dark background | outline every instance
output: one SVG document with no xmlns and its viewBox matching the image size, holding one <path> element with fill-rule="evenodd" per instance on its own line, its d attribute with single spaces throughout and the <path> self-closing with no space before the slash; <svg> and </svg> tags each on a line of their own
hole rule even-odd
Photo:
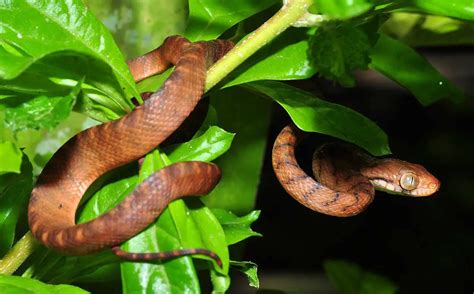
<svg viewBox="0 0 474 294">
<path fill-rule="evenodd" d="M 464 102 L 457 104 L 445 99 L 425 108 L 409 93 L 394 83 L 373 72 L 358 72 L 358 85 L 354 88 L 343 88 L 319 78 L 292 84 L 312 92 L 322 94 L 327 100 L 347 106 L 363 114 L 377 123 L 389 136 L 391 150 L 396 157 L 423 165 L 441 181 L 441 190 L 432 197 L 422 198 L 411 198 L 377 192 L 375 200 L 365 212 L 352 218 L 339 218 L 322 215 L 305 208 L 287 195 L 274 176 L 270 161 L 272 143 L 267 147 L 256 209 L 262 210 L 261 218 L 253 225 L 255 230 L 263 234 L 264 238 L 254 238 L 247 243 L 243 260 L 250 260 L 258 263 L 261 276 L 261 287 L 296 292 L 332 293 L 336 290 L 329 283 L 323 273 L 322 262 L 331 259 L 344 260 L 358 264 L 365 270 L 380 274 L 392 280 L 399 288 L 399 293 L 472 293 L 474 289 L 474 199 L 473 166 L 474 138 L 472 128 L 474 113 L 474 85 L 474 60 L 473 47 L 425 49 L 421 51 L 440 71 L 464 91 L 469 98 Z M 273 142 L 278 133 L 290 119 L 280 107 L 275 106 L 267 142 Z M 328 138 L 316 136 L 300 145 L 297 153 L 300 164 L 307 167 L 315 146 Z M 238 276 L 231 292 L 252 292 Z"/>
</svg>

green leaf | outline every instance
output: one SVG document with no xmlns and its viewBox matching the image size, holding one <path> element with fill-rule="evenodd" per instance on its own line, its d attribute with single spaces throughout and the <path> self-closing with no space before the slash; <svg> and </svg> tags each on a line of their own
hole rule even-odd
<svg viewBox="0 0 474 294">
<path fill-rule="evenodd" d="M 450 1 L 428 0 L 413 0 L 408 3 L 414 6 L 429 14 L 433 14 L 468 20 L 474 20 L 474 2 L 471 0 L 456 0 Z"/>
<path fill-rule="evenodd" d="M 373 0 L 317 0 L 310 8 L 310 12 L 323 14 L 333 19 L 348 19 L 362 14 L 372 9 L 374 5 Z"/>
<path fill-rule="evenodd" d="M 86 204 L 83 209 L 78 220 L 78 223 L 83 223 L 87 221 L 91 220 L 95 218 L 119 204 L 121 201 L 133 191 L 136 185 L 138 179 L 137 175 L 131 177 L 125 178 L 109 184 L 103 187 L 98 191 L 94 195 Z"/>
<path fill-rule="evenodd" d="M 41 128 L 51 129 L 57 126 L 62 121 L 66 120 L 69 116 L 80 88 L 81 83 L 78 83 L 72 90 L 69 95 L 62 97 L 52 97 L 40 96 L 18 104 L 17 99 L 5 99 L 0 102 L 0 107 L 2 104 L 6 106 L 5 115 L 5 125 L 15 132 L 16 132 L 28 129 L 43 129 Z M 14 105 L 7 105 L 11 103 Z"/>
<path fill-rule="evenodd" d="M 152 252 L 173 250 L 183 248 L 207 248 L 216 252 L 222 258 L 225 273 L 228 269 L 228 254 L 224 234 L 217 220 L 210 215 L 207 208 L 201 207 L 188 209 L 184 204 L 183 200 L 178 200 L 169 204 L 167 209 L 159 216 L 157 223 L 125 243 L 122 247 L 125 251 L 136 252 Z M 200 289 L 191 257 L 187 256 L 166 262 L 162 264 L 134 263 L 127 262 L 122 264 L 123 287 L 128 292 L 132 293 L 146 285 L 150 289 L 176 293 L 181 293 L 186 289 Z M 156 151 L 146 156 L 142 164 L 140 180 L 170 162 L 165 156 Z"/>
<path fill-rule="evenodd" d="M 259 288 L 260 284 L 259 283 L 258 273 L 257 272 L 258 268 L 257 264 L 254 263 L 249 261 L 231 261 L 231 267 L 236 268 L 244 274 L 247 278 L 249 282 L 249 286 L 256 288 Z"/>
<path fill-rule="evenodd" d="M 21 213 L 26 211 L 27 204 L 32 188 L 33 182 L 32 167 L 27 157 L 23 156 L 21 160 L 21 172 L 18 174 L 11 173 L 0 175 L 0 230 L 1 234 L 0 243 L 0 256 L 3 256 L 10 248 L 14 240 L 16 228 Z"/>
<path fill-rule="evenodd" d="M 64 96 L 68 94 L 70 89 L 63 86 L 60 86 L 52 82 L 44 73 L 36 72 L 31 69 L 36 66 L 32 66 L 29 71 L 25 72 L 18 77 L 12 80 L 4 80 L 0 79 L 0 92 L 8 94 L 2 99 L 15 98 L 19 99 L 24 98 L 32 98 L 43 95 L 52 96 Z M 34 64 L 38 65 L 39 63 Z"/>
<path fill-rule="evenodd" d="M 379 40 L 372 49 L 370 55 L 372 60 L 370 67 L 380 72 L 409 90 L 418 100 L 422 104 L 426 106 L 444 98 L 449 98 L 456 102 L 460 102 L 464 100 L 464 96 L 462 92 L 448 80 L 444 77 L 423 57 L 414 50 L 406 45 L 381 33 Z"/>
<path fill-rule="evenodd" d="M 230 277 L 227 275 L 220 275 L 215 272 L 217 271 L 211 271 L 211 281 L 213 286 L 213 290 L 212 293 L 223 293 L 227 292 L 227 291 L 230 286 Z"/>
<path fill-rule="evenodd" d="M 219 222 L 210 209 L 205 206 L 200 202 L 190 200 L 188 203 L 195 205 L 191 205 L 190 214 L 197 229 L 188 230 L 192 227 L 189 225 L 186 226 L 187 232 L 199 232 L 200 234 L 199 238 L 204 246 L 204 247 L 209 249 L 218 254 L 222 261 L 223 265 L 223 270 L 221 272 L 224 276 L 228 276 L 229 264 L 229 254 L 226 240 L 226 236 L 222 227 Z M 197 247 L 196 241 L 194 241 L 192 245 L 189 239 L 185 241 L 187 247 Z M 184 235 L 180 230 L 185 226 L 177 226 L 180 236 Z"/>
<path fill-rule="evenodd" d="M 30 259 L 31 260 L 31 264 L 21 276 L 33 278 L 51 283 L 70 283 L 80 279 L 85 276 L 89 276 L 105 266 L 120 262 L 119 259 L 110 251 L 104 251 L 99 253 L 86 255 L 87 256 L 65 256 L 50 250 L 42 246 Z"/>
<path fill-rule="evenodd" d="M 22 71 L 29 66 L 32 62 L 32 58 L 28 56 L 22 56 L 22 53 L 17 50 L 14 46 L 10 45 L 1 39 L 0 40 L 0 60 L 2 60 L 2 64 L 0 66 L 0 77 L 13 77 L 17 73 Z"/>
<path fill-rule="evenodd" d="M 225 85 L 225 87 L 236 85 L 258 80 L 296 80 L 309 78 L 317 72 L 309 60 L 307 55 L 308 47 L 308 31 L 301 29 L 288 29 L 277 38 L 256 53 L 243 64 L 237 68 Z"/>
<path fill-rule="evenodd" d="M 147 263 L 121 262 L 123 293 L 132 293 L 146 289 L 158 289 L 162 291 L 174 293 L 179 293 L 187 289 L 199 289 L 199 283 L 190 257 L 184 257 L 161 264 Z M 94 195 L 85 207 L 81 215 L 80 222 L 95 218 L 97 216 L 115 206 L 131 193 L 135 187 L 137 180 L 142 181 L 160 167 L 160 155 L 156 151 L 147 156 L 142 165 L 142 170 L 139 176 L 135 176 L 117 181 L 105 186 Z M 122 247 L 125 250 L 133 252 L 155 252 L 172 250 L 182 247 L 171 215 L 169 209 L 166 209 L 160 216 L 155 224 L 152 225 L 138 235 L 125 243 Z"/>
<path fill-rule="evenodd" d="M 15 107 L 7 107 L 5 121 L 6 125 L 15 132 L 28 129 L 53 128 L 59 124 L 62 121 L 66 119 L 71 111 L 73 103 L 73 96 L 59 97 L 52 97 L 40 96 L 20 104 Z"/>
<path fill-rule="evenodd" d="M 232 1 L 210 0 L 206 1 L 196 0 L 189 0 L 189 16 L 188 25 L 186 29 L 185 36 L 194 41 L 197 40 L 208 40 L 215 39 L 225 31 L 242 20 L 267 8 L 276 3 L 276 0 L 263 0 L 259 1 L 249 0 Z"/>
<path fill-rule="evenodd" d="M 236 216 L 236 215 L 229 211 L 221 209 L 213 209 L 212 211 L 215 216 L 218 220 L 222 227 L 223 227 L 227 243 L 229 245 L 235 244 L 250 237 L 255 236 L 262 236 L 261 234 L 254 231 L 250 228 L 250 225 L 257 220 L 260 214 L 260 211 L 253 211 L 246 215 L 241 217 Z"/>
<path fill-rule="evenodd" d="M 191 257 L 183 257 L 168 261 L 162 264 L 148 263 L 122 262 L 121 264 L 123 293 L 128 293 L 147 292 L 151 293 L 155 292 L 164 293 L 183 293 L 187 290 L 196 291 L 199 289 L 199 282 L 192 262 Z M 133 238 L 122 245 L 122 249 L 132 252 L 156 252 L 173 250 L 181 247 L 173 221 L 168 208 L 160 216 L 157 222 Z"/>
<path fill-rule="evenodd" d="M 15 0 L 4 2 L 0 4 L 0 42 L 2 60 L 6 58 L 13 58 L 15 62 L 0 63 L 0 78 L 9 80 L 18 76 L 34 63 L 49 55 L 58 55 L 62 58 L 73 58 L 77 56 L 87 57 L 90 63 L 83 65 L 87 70 L 86 83 L 93 85 L 117 103 L 123 111 L 130 109 L 132 103 L 126 98 L 139 95 L 135 88 L 135 84 L 121 53 L 107 29 L 98 21 L 80 0 L 64 1 L 57 0 L 49 1 L 36 1 Z M 55 72 L 50 72 L 49 77 L 54 77 Z"/>
<path fill-rule="evenodd" d="M 23 277 L 13 276 L 0 275 L 0 292 L 6 294 L 18 294 L 24 293 L 49 294 L 62 293 L 69 294 L 80 294 L 91 293 L 78 287 L 67 285 L 49 285 L 33 279 Z"/>
<path fill-rule="evenodd" d="M 110 67 L 106 64 L 98 61 L 92 57 L 76 54 L 69 52 L 61 52 L 61 54 L 54 54 L 48 55 L 31 65 L 28 69 L 12 80 L 4 80 L 0 79 L 0 90 L 9 91 L 6 93 L 17 93 L 12 96 L 27 97 L 35 97 L 40 95 L 51 96 L 64 96 L 70 93 L 72 87 L 77 86 L 81 88 L 82 95 L 79 96 L 79 109 L 87 113 L 91 116 L 100 118 L 107 115 L 107 111 L 113 113 L 115 118 L 122 114 L 125 114 L 125 109 L 129 108 L 129 100 L 121 100 L 122 93 L 120 85 L 117 82 Z M 78 81 L 82 81 L 80 85 L 77 85 Z M 107 121 L 107 116 L 106 118 L 101 121 Z"/>
<path fill-rule="evenodd" d="M 169 155 L 169 159 L 173 162 L 178 162 L 194 160 L 199 161 L 211 161 L 222 155 L 224 153 L 230 148 L 234 136 L 235 135 L 215 126 L 211 126 L 204 134 L 187 142 L 166 150 Z"/>
<path fill-rule="evenodd" d="M 217 220 L 207 208 L 202 206 L 190 208 L 184 205 L 183 200 L 177 200 L 170 204 L 166 210 L 161 214 L 157 222 L 146 230 L 130 240 L 123 246 L 124 250 L 135 252 L 154 252 L 172 250 L 183 248 L 207 248 L 215 252 L 220 256 L 227 272 L 228 264 L 228 257 L 227 246 L 224 233 Z M 195 271 L 190 257 L 184 257 L 161 264 L 133 263 L 127 262 L 122 264 L 123 286 L 126 292 L 132 293 L 146 285 L 150 289 L 159 289 L 176 293 L 181 293 L 187 289 L 198 289 L 199 285 Z M 198 157 L 212 159 L 225 152 L 233 136 L 217 127 L 212 127 L 199 137 L 187 143 L 183 144 L 175 149 L 175 157 L 179 159 L 196 160 Z M 156 151 L 146 157 L 142 165 L 139 181 L 143 180 L 164 165 L 167 160 Z M 195 153 L 187 154 L 183 150 L 190 150 L 190 146 Z"/>
<path fill-rule="evenodd" d="M 220 183 L 209 195 L 202 197 L 207 207 L 227 209 L 237 214 L 244 214 L 253 210 L 265 151 L 267 129 L 269 124 L 271 111 L 270 101 L 260 98 L 253 93 L 244 89 L 233 87 L 211 94 L 211 103 L 217 111 L 218 125 L 227 130 L 236 133 L 235 138 L 229 151 L 214 162 L 224 171 Z"/>
<path fill-rule="evenodd" d="M 283 83 L 270 81 L 262 81 L 248 84 L 245 86 L 270 97 L 282 106 L 288 113 L 296 125 L 301 129 L 308 132 L 316 132 L 332 136 L 355 144 L 378 156 L 390 153 L 387 135 L 372 121 L 360 114 L 350 109 L 343 106 L 325 101 L 315 97 L 310 93 L 301 90 Z"/>
<path fill-rule="evenodd" d="M 190 257 L 185 257 L 168 261 L 162 264 L 149 263 L 121 262 L 123 293 L 135 293 L 144 289 L 150 289 L 173 293 L 181 293 L 187 289 L 199 289 L 199 284 L 192 261 Z M 82 213 L 80 221 L 83 221 L 94 218 L 113 207 L 120 202 L 133 190 L 137 181 L 141 182 L 155 171 L 162 167 L 161 155 L 156 151 L 146 156 L 142 164 L 142 168 L 139 176 L 135 176 L 117 181 L 104 187 L 95 194 L 87 204 Z M 156 222 L 145 230 L 122 245 L 122 249 L 132 252 L 156 252 L 172 250 L 182 247 L 170 210 L 166 209 L 160 216 Z"/>
<path fill-rule="evenodd" d="M 331 260 L 324 262 L 324 268 L 326 273 L 333 284 L 338 289 L 340 293 L 363 294 L 392 294 L 397 292 L 397 287 L 393 282 L 382 276 L 364 270 L 355 264 L 343 261 Z"/>
<path fill-rule="evenodd" d="M 0 166 L 0 176 L 6 173 L 12 172 L 15 173 L 20 173 L 20 171 L 22 160 L 22 152 L 13 142 L 7 141 L 5 142 L 0 142 L 0 159 L 1 157 Z"/>
<path fill-rule="evenodd" d="M 429 15 L 410 13 L 399 12 L 391 14 L 389 20 L 383 25 L 383 32 L 413 47 L 428 46 L 449 46 L 474 44 L 474 22 L 468 22 L 443 16 Z"/>
<path fill-rule="evenodd" d="M 357 69 L 367 69 L 370 61 L 369 54 L 371 46 L 369 37 L 362 29 L 349 23 L 329 23 L 319 27 L 310 42 L 310 54 L 313 59 L 313 64 L 320 74 L 325 78 L 334 80 L 346 87 L 351 87 L 355 86 L 355 81 L 353 71 Z"/>
</svg>

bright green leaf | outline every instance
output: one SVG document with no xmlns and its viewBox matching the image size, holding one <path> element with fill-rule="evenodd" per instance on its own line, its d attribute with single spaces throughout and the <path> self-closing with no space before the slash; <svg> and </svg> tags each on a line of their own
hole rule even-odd
<svg viewBox="0 0 474 294">
<path fill-rule="evenodd" d="M 133 176 L 128 178 L 127 178 L 116 181 L 105 186 L 95 193 L 93 197 L 87 202 L 82 211 L 78 220 L 78 223 L 83 223 L 87 221 L 91 220 L 99 216 L 103 213 L 109 210 L 117 205 L 134 190 L 139 176 Z"/>
<path fill-rule="evenodd" d="M 0 38 L 3 50 L 0 50 L 0 56 L 8 58 L 15 58 L 15 62 L 0 63 L 0 78 L 9 80 L 18 76 L 31 65 L 49 55 L 58 55 L 64 57 L 82 56 L 87 57 L 90 63 L 83 65 L 87 70 L 86 83 L 92 84 L 105 93 L 121 107 L 122 111 L 130 109 L 131 104 L 126 98 L 139 95 L 135 88 L 135 84 L 121 53 L 107 29 L 100 23 L 80 0 L 64 1 L 37 1 L 13 0 L 8 2 L 3 1 L 0 5 Z M 53 77 L 55 73 L 51 71 L 49 76 Z"/>
<path fill-rule="evenodd" d="M 249 286 L 256 288 L 259 288 L 259 281 L 258 274 L 257 272 L 258 268 L 257 264 L 254 263 L 249 261 L 231 261 L 231 267 L 236 268 L 243 273 L 244 273 L 247 278 L 249 282 Z"/>
<path fill-rule="evenodd" d="M 211 271 L 211 280 L 213 287 L 213 293 L 225 293 L 228 289 L 230 286 L 230 277 L 227 275 L 220 275 L 215 272 L 217 271 Z"/>
<path fill-rule="evenodd" d="M 50 250 L 44 247 L 40 247 L 35 253 L 31 259 L 31 265 L 21 276 L 33 278 L 51 283 L 69 283 L 95 273 L 99 269 L 107 265 L 118 263 L 119 259 L 110 251 L 104 251 L 99 253 L 86 255 L 87 256 L 65 256 Z"/>
<path fill-rule="evenodd" d="M 368 65 L 370 61 L 369 56 L 371 45 L 368 35 L 360 28 L 348 23 L 330 23 L 320 27 L 310 41 L 310 53 L 313 60 L 313 65 L 323 77 L 334 80 L 346 87 L 351 87 L 355 86 L 355 80 L 353 74 L 354 70 L 359 69 L 367 69 Z"/>
<path fill-rule="evenodd" d="M 468 20 L 474 20 L 474 1 L 470 0 L 454 0 L 450 1 L 428 0 L 413 0 L 408 3 L 414 6 L 419 8 L 425 12 L 432 14 L 447 16 L 455 18 L 463 19 Z"/>
<path fill-rule="evenodd" d="M 227 246 L 224 233 L 217 220 L 206 207 L 199 207 L 187 208 L 181 199 L 170 204 L 168 209 L 161 214 L 156 224 L 151 226 L 146 230 L 130 240 L 123 246 L 124 250 L 135 252 L 155 252 L 171 250 L 182 248 L 207 248 L 215 252 L 221 257 L 225 268 L 228 268 L 228 257 Z M 123 280 L 123 286 L 126 292 L 132 293 L 146 284 L 151 289 L 157 289 L 179 293 L 187 289 L 197 289 L 199 286 L 194 268 L 190 257 L 184 257 L 161 264 L 133 263 L 126 262 L 122 264 L 122 274 L 127 278 Z M 228 148 L 221 144 L 222 136 L 227 137 L 224 141 L 231 140 L 231 135 L 215 127 L 209 130 L 189 144 L 185 144 L 184 149 L 178 146 L 176 150 L 183 150 L 187 148 L 191 145 L 198 151 L 193 155 L 201 157 L 205 149 L 214 150 L 205 152 L 208 158 L 214 158 L 219 154 L 223 152 Z M 168 160 L 162 155 L 156 151 L 146 157 L 142 164 L 140 175 L 140 180 L 144 179 L 159 168 L 163 167 Z M 185 159 L 192 160 L 197 159 L 187 154 Z"/>
<path fill-rule="evenodd" d="M 58 125 L 59 123 L 67 118 L 72 108 L 73 102 L 73 96 L 59 97 L 52 97 L 40 96 L 14 107 L 7 107 L 5 121 L 6 125 L 11 129 L 15 131 L 19 131 L 29 129 L 52 128 Z"/>
<path fill-rule="evenodd" d="M 65 53 L 60 55 L 49 55 L 34 63 L 24 72 L 17 77 L 11 80 L 4 80 L 0 79 L 0 93 L 4 93 L 9 94 L 10 99 L 2 99 L 16 102 L 36 98 L 40 96 L 57 97 L 61 97 L 74 94 L 75 99 L 80 90 L 82 92 L 76 104 L 76 110 L 85 113 L 101 121 L 106 121 L 114 119 L 125 113 L 124 109 L 128 107 L 116 99 L 111 99 L 111 97 L 121 97 L 121 92 L 115 92 L 114 86 L 120 88 L 113 77 L 113 73 L 107 65 L 95 61 L 90 57 Z"/>
<path fill-rule="evenodd" d="M 13 73 L 21 72 L 29 66 L 33 61 L 32 57 L 26 56 L 22 56 L 15 48 L 4 41 L 0 40 L 0 60 L 2 61 L 2 65 L 0 67 L 0 77 L 8 77 L 13 76 L 12 72 Z"/>
<path fill-rule="evenodd" d="M 381 33 L 379 40 L 371 51 L 370 55 L 372 60 L 370 67 L 380 72 L 409 90 L 418 100 L 422 104 L 426 106 L 444 98 L 448 98 L 454 101 L 459 102 L 464 99 L 464 95 L 459 89 L 443 76 L 423 57 L 414 50 L 406 45 Z"/>
<path fill-rule="evenodd" d="M 0 105 L 4 104 L 5 110 L 5 125 L 15 132 L 16 132 L 28 129 L 51 129 L 57 126 L 62 121 L 66 120 L 71 112 L 75 99 L 79 92 L 81 83 L 78 83 L 69 94 L 63 97 L 52 97 L 40 96 L 26 101 L 22 103 L 20 99 L 19 104 L 15 98 L 5 99 L 0 102 Z"/>
<path fill-rule="evenodd" d="M 397 287 L 393 282 L 382 276 L 363 270 L 362 268 L 355 264 L 343 261 L 330 260 L 325 262 L 324 263 L 324 268 L 326 273 L 333 284 L 338 289 L 340 293 L 363 294 L 392 294 L 397 292 Z"/>
<path fill-rule="evenodd" d="M 4 142 L 0 142 L 0 176 L 6 173 L 12 172 L 15 173 L 20 173 L 20 171 L 22 160 L 22 153 L 20 149 L 13 144 L 15 143 L 8 141 Z"/>
<path fill-rule="evenodd" d="M 210 209 L 201 204 L 199 205 L 196 204 L 190 208 L 190 214 L 193 221 L 198 229 L 198 232 L 200 232 L 200 238 L 204 246 L 218 254 L 222 261 L 223 265 L 223 271 L 224 275 L 227 275 L 229 267 L 229 254 L 227 246 L 226 237 L 223 229 L 218 220 L 214 215 Z"/>
<path fill-rule="evenodd" d="M 190 257 L 185 257 L 166 262 L 161 264 L 149 263 L 121 262 L 123 293 L 135 293 L 140 290 L 147 289 L 160 292 L 181 293 L 187 289 L 199 289 L 199 284 L 192 261 Z M 120 180 L 104 187 L 95 194 L 87 204 L 81 215 L 81 221 L 96 217 L 100 214 L 110 209 L 130 194 L 134 188 L 137 181 L 141 182 L 154 172 L 163 166 L 160 154 L 156 151 L 146 156 L 142 164 L 142 168 L 139 176 L 134 176 L 130 178 Z M 166 209 L 160 216 L 155 224 L 151 225 L 145 230 L 122 245 L 122 249 L 131 252 L 156 252 L 173 250 L 181 247 L 182 245 L 177 232 L 169 209 Z"/>
<path fill-rule="evenodd" d="M 309 10 L 313 13 L 318 13 L 323 14 L 333 19 L 348 19 L 362 14 L 370 10 L 374 5 L 374 0 L 316 0 Z"/>
<path fill-rule="evenodd" d="M 225 31 L 242 20 L 263 10 L 278 2 L 275 0 L 263 0 L 259 1 L 249 0 L 231 1 L 211 0 L 207 1 L 195 0 L 189 0 L 189 10 L 190 12 L 187 29 L 184 35 L 192 40 L 206 40 L 215 39 Z"/>
<path fill-rule="evenodd" d="M 228 267 L 228 256 L 224 234 L 217 220 L 213 219 L 213 216 L 208 214 L 208 209 L 204 207 L 188 210 L 181 199 L 169 204 L 168 208 L 159 217 L 157 223 L 125 243 L 122 247 L 125 251 L 138 252 L 150 252 L 165 251 L 189 247 L 209 248 L 217 253 L 221 258 L 225 267 Z M 123 282 L 123 286 L 126 292 L 132 293 L 145 284 L 150 289 L 176 293 L 181 293 L 186 289 L 198 289 L 199 287 L 195 271 L 190 256 L 169 261 L 162 264 L 122 263 Z M 144 178 L 151 172 L 161 168 L 170 163 L 166 157 L 156 151 L 146 156 L 142 164 L 140 178 Z"/>
<path fill-rule="evenodd" d="M 87 69 L 90 65 L 91 61 L 88 57 L 79 55 L 67 54 L 60 54 L 47 55 L 30 66 L 26 70 L 16 77 L 12 79 L 0 79 L 0 90 L 9 91 L 17 96 L 25 96 L 29 95 L 34 97 L 42 95 L 51 96 L 64 96 L 70 93 L 72 88 L 87 75 Z"/>
<path fill-rule="evenodd" d="M 27 294 L 31 293 L 42 294 L 85 294 L 90 292 L 81 289 L 81 288 L 69 285 L 49 285 L 33 279 L 23 277 L 13 276 L 0 275 L 0 293 L 7 294 Z"/>
<path fill-rule="evenodd" d="M 122 280 L 123 293 L 135 293 L 144 291 L 151 293 L 183 293 L 187 290 L 196 291 L 200 288 L 196 273 L 190 256 L 171 260 L 163 263 L 133 262 L 121 262 Z M 174 250 L 182 247 L 179 239 L 170 213 L 168 209 L 161 214 L 156 223 L 122 245 L 122 249 L 131 252 L 158 252 Z"/>
<path fill-rule="evenodd" d="M 241 217 L 236 216 L 236 215 L 229 211 L 221 209 L 213 209 L 212 211 L 215 216 L 223 228 L 228 246 L 239 242 L 253 236 L 262 236 L 261 234 L 254 231 L 250 228 L 250 225 L 257 220 L 260 214 L 260 211 L 253 211 L 246 215 Z"/>
<path fill-rule="evenodd" d="M 250 58 L 243 64 L 237 68 L 235 72 L 231 74 L 229 81 L 225 85 L 225 87 L 236 85 L 258 80 L 297 80 L 309 78 L 317 72 L 309 60 L 307 55 L 308 47 L 308 31 L 300 29 L 288 29 L 272 42 L 260 50 Z"/>
<path fill-rule="evenodd" d="M 301 129 L 308 132 L 316 132 L 332 136 L 355 144 L 365 149 L 375 155 L 384 155 L 390 153 L 387 135 L 372 121 L 360 114 L 346 107 L 319 99 L 309 93 L 283 83 L 270 81 L 262 81 L 248 84 L 245 86 L 270 97 L 282 106 L 288 113 L 296 125 Z"/>
<path fill-rule="evenodd" d="M 11 246 L 15 237 L 16 227 L 19 220 L 20 213 L 25 211 L 32 188 L 33 182 L 32 167 L 27 157 L 23 156 L 21 160 L 21 173 L 17 174 L 11 173 L 0 175 L 0 230 L 1 234 L 0 243 L 0 256 L 3 256 Z"/>
<path fill-rule="evenodd" d="M 382 29 L 383 32 L 413 47 L 428 46 L 449 46 L 474 44 L 474 22 L 468 22 L 443 16 L 430 15 L 411 13 L 400 12 L 391 14 L 389 19 L 384 25 Z"/>
<path fill-rule="evenodd" d="M 212 127 L 208 128 L 204 134 L 185 143 L 178 145 L 170 150 L 166 150 L 169 155 L 169 159 L 173 162 L 177 162 L 194 160 L 199 161 L 211 161 L 222 155 L 224 153 L 230 148 L 234 136 L 235 135 L 213 125 Z"/>
</svg>

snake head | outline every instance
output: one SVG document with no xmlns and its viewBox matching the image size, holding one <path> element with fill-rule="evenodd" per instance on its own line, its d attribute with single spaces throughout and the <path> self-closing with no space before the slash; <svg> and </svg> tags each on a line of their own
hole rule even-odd
<svg viewBox="0 0 474 294">
<path fill-rule="evenodd" d="M 440 186 L 440 181 L 430 173 L 422 166 L 417 164 L 410 163 L 404 162 L 407 164 L 407 168 L 401 169 L 399 172 L 399 184 L 402 189 L 402 194 L 410 196 L 418 197 L 429 196 L 433 194 L 439 190 Z"/>
<path fill-rule="evenodd" d="M 419 197 L 430 196 L 439 190 L 440 186 L 440 181 L 430 173 L 421 165 L 408 162 L 396 159 L 384 159 L 376 169 L 380 172 L 383 171 L 384 177 L 368 175 L 369 179 L 377 190 L 381 190 L 391 194 L 396 194 L 415 197 Z"/>
</svg>

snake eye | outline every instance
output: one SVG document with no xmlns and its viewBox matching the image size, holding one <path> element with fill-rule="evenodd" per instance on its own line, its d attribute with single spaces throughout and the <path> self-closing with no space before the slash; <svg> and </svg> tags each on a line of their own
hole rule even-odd
<svg viewBox="0 0 474 294">
<path fill-rule="evenodd" d="M 411 191 L 417 188 L 418 184 L 419 184 L 419 180 L 417 175 L 411 172 L 410 172 L 403 174 L 400 180 L 400 186 L 405 190 Z"/>
</svg>

